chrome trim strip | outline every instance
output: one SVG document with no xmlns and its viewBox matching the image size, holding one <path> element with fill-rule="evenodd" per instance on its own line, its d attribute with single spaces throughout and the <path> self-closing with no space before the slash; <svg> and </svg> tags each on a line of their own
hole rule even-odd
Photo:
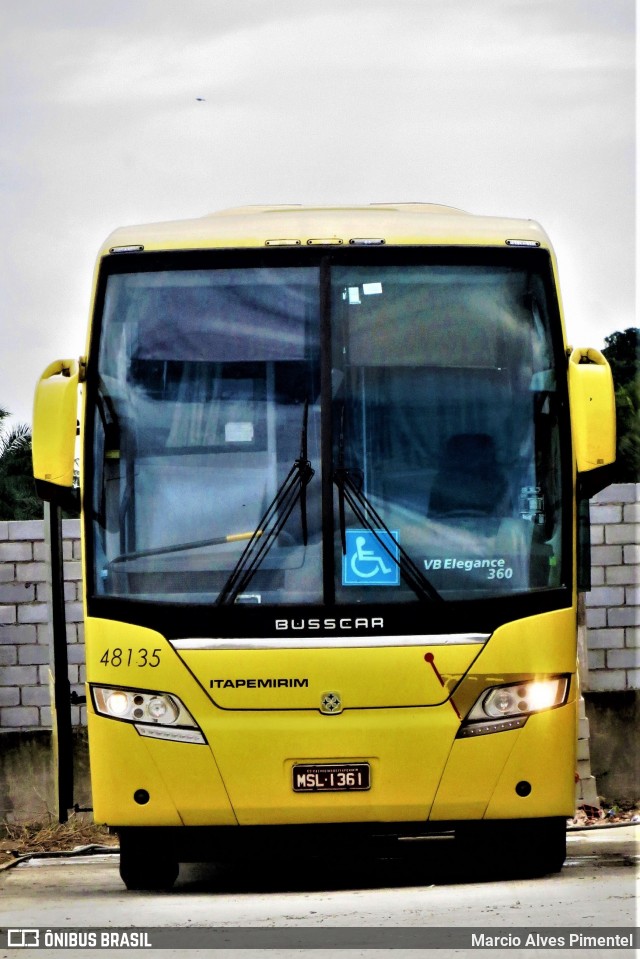
<svg viewBox="0 0 640 959">
<path fill-rule="evenodd" d="M 307 631 L 303 641 L 299 637 L 292 635 L 264 638 L 243 638 L 239 639 L 219 638 L 187 638 L 170 640 L 172 647 L 178 651 L 186 650 L 265 649 L 300 649 L 432 646 L 465 645 L 484 645 L 491 634 L 469 633 L 428 635 L 392 636 L 348 636 L 342 635 L 334 637 L 320 636 L 310 636 Z"/>
</svg>

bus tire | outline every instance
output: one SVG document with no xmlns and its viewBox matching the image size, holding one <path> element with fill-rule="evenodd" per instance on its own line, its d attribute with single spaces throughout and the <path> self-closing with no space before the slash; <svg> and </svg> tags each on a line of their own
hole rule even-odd
<svg viewBox="0 0 640 959">
<path fill-rule="evenodd" d="M 170 850 L 164 849 L 156 843 L 150 843 L 146 837 L 144 829 L 129 829 L 119 832 L 120 848 L 120 876 L 128 891 L 167 891 L 171 889 L 179 873 L 179 864 Z"/>
<path fill-rule="evenodd" d="M 566 819 L 562 816 L 537 819 L 502 820 L 462 823 L 456 831 L 456 838 L 462 867 L 484 875 L 508 878 L 535 877 L 560 872 L 566 857 Z"/>
</svg>

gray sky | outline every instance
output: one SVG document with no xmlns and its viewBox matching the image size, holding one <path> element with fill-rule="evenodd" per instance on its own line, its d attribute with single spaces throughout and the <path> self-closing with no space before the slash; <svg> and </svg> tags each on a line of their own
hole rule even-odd
<svg viewBox="0 0 640 959">
<path fill-rule="evenodd" d="M 317 0 L 18 0 L 0 5 L 0 55 L 2 63 L 0 165 L 2 251 L 0 272 L 1 402 L 19 421 L 30 422 L 35 379 L 52 359 L 84 353 L 92 270 L 98 246 L 116 225 L 197 216 L 230 206 L 266 202 L 338 203 L 418 200 L 449 204 L 477 213 L 538 219 L 550 235 L 557 253 L 570 343 L 602 347 L 605 335 L 636 324 L 634 301 L 634 61 L 634 0 Z"/>
</svg>

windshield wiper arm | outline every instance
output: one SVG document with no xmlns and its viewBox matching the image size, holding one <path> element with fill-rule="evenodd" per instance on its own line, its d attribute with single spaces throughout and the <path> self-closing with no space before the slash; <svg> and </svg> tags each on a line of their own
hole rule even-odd
<svg viewBox="0 0 640 959">
<path fill-rule="evenodd" d="M 295 461 L 265 512 L 216 600 L 216 605 L 232 605 L 237 597 L 243 591 L 283 529 L 298 500 L 300 499 L 303 542 L 306 547 L 307 540 L 306 488 L 315 473 L 307 457 L 307 435 L 308 401 L 305 400 L 303 415 L 300 456 Z"/>
<path fill-rule="evenodd" d="M 341 411 L 338 452 L 338 466 L 334 472 L 334 481 L 338 489 L 338 507 L 342 552 L 346 556 L 346 533 L 345 500 L 348 502 L 355 516 L 374 536 L 389 557 L 399 569 L 402 576 L 420 599 L 435 602 L 443 601 L 441 596 L 398 542 L 371 503 L 362 491 L 363 477 L 362 470 L 345 467 L 345 451 L 344 434 L 345 406 L 343 402 Z M 382 529 L 387 534 L 389 542 L 394 542 L 400 559 L 379 534 L 378 529 Z"/>
<path fill-rule="evenodd" d="M 335 472 L 334 479 L 338 488 L 338 500 L 339 524 L 341 539 L 342 553 L 346 556 L 346 534 L 345 499 L 344 484 L 336 481 L 336 478 L 346 473 L 344 462 L 344 427 L 345 407 L 343 402 L 341 410 L 339 439 L 338 460 L 338 468 Z"/>
<path fill-rule="evenodd" d="M 114 565 L 125 561 L 180 552 L 200 548 L 223 545 L 236 542 L 248 540 L 255 535 L 261 535 L 261 529 L 253 532 L 242 532 L 200 540 L 150 548 L 121 554 L 111 560 L 109 565 Z"/>
<path fill-rule="evenodd" d="M 307 448 L 308 406 L 308 399 L 305 398 L 303 413 L 303 423 L 301 433 L 300 455 L 293 467 L 297 466 L 300 473 L 300 488 L 299 493 L 301 517 L 301 522 L 303 545 L 306 546 L 308 541 L 307 510 L 307 495 L 306 488 L 314 472 L 308 459 Z"/>
<path fill-rule="evenodd" d="M 346 554 L 346 531 L 344 513 L 344 501 L 346 500 L 358 521 L 372 533 L 385 552 L 399 569 L 403 578 L 420 599 L 432 602 L 443 602 L 442 597 L 395 538 L 379 514 L 361 490 L 362 472 L 339 466 L 334 473 L 334 480 L 339 492 L 339 512 L 343 554 Z M 388 537 L 388 542 L 381 536 L 379 530 L 383 531 Z M 390 548 L 389 542 L 395 542 L 395 550 Z M 354 481 L 354 476 L 358 477 L 358 482 Z M 394 553 L 398 550 L 399 558 Z"/>
</svg>

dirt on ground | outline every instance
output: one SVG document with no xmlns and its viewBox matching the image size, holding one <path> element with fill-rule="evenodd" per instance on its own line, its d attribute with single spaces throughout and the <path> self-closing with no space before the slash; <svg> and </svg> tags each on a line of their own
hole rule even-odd
<svg viewBox="0 0 640 959">
<path fill-rule="evenodd" d="M 624 802 L 608 804 L 604 802 L 599 808 L 585 804 L 577 809 L 573 819 L 568 821 L 568 828 L 575 827 L 618 825 L 626 823 L 632 824 L 640 823 L 640 808 L 637 803 Z"/>
<path fill-rule="evenodd" d="M 67 852 L 77 848 L 91 845 L 106 846 L 118 846 L 117 836 L 110 834 L 107 827 L 95 823 L 89 818 L 73 814 L 66 823 L 61 824 L 51 818 L 44 821 L 17 823 L 4 822 L 0 824 L 0 868 L 24 856 L 56 852 Z"/>
</svg>

